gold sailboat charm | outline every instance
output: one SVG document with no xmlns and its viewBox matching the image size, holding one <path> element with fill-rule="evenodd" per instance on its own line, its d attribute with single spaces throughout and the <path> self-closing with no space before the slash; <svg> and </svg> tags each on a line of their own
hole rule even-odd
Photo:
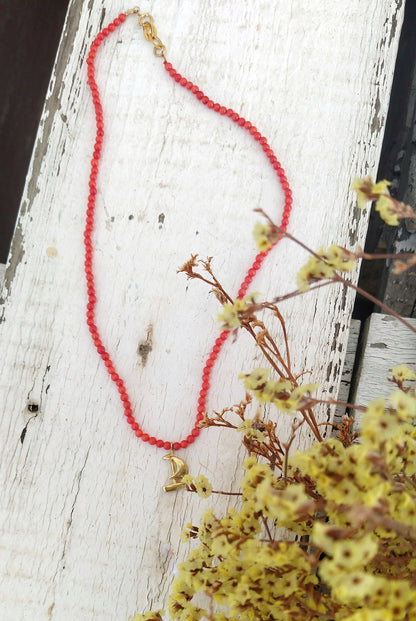
<svg viewBox="0 0 416 621">
<path fill-rule="evenodd" d="M 180 458 L 174 455 L 172 448 L 170 453 L 164 456 L 163 459 L 170 460 L 172 468 L 172 473 L 169 477 L 170 482 L 166 484 L 162 489 L 166 492 L 175 491 L 186 485 L 185 484 L 182 479 L 189 472 L 187 464 Z"/>
</svg>

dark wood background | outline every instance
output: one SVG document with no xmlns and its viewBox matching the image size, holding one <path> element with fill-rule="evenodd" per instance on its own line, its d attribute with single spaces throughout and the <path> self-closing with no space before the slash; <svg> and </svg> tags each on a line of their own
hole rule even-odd
<svg viewBox="0 0 416 621">
<path fill-rule="evenodd" d="M 0 0 L 0 155 L 0 263 L 6 262 L 17 214 L 39 121 L 68 5 L 68 0 Z"/>
</svg>

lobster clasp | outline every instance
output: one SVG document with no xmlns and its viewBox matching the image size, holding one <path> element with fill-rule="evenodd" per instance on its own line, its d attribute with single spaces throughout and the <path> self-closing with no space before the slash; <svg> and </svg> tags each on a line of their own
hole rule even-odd
<svg viewBox="0 0 416 621">
<path fill-rule="evenodd" d="M 138 14 L 138 24 L 143 30 L 144 35 L 146 39 L 152 43 L 153 47 L 154 54 L 158 57 L 165 59 L 165 53 L 166 49 L 160 39 L 157 35 L 157 31 L 154 22 L 153 17 L 148 13 L 141 13 L 140 8 L 136 6 L 132 9 L 126 11 L 126 15 L 134 14 Z"/>
</svg>

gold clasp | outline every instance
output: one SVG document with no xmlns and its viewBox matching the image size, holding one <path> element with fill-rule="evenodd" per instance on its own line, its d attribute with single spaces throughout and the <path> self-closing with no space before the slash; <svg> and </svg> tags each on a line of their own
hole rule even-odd
<svg viewBox="0 0 416 621">
<path fill-rule="evenodd" d="M 146 13 L 141 13 L 139 7 L 135 7 L 124 12 L 127 15 L 134 14 L 138 14 L 138 24 L 143 30 L 144 35 L 146 39 L 152 43 L 155 56 L 163 58 L 165 61 L 165 53 L 166 49 L 165 47 L 157 35 L 157 31 L 154 22 L 153 18 L 150 14 Z"/>
</svg>

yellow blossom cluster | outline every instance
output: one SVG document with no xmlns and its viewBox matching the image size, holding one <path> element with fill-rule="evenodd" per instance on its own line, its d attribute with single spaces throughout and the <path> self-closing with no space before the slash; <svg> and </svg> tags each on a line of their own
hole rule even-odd
<svg viewBox="0 0 416 621">
<path fill-rule="evenodd" d="M 212 492 L 212 485 L 205 476 L 201 474 L 201 475 L 194 477 L 188 474 L 183 477 L 182 480 L 190 489 L 191 491 L 195 491 L 201 498 L 206 498 L 210 496 Z"/>
<path fill-rule="evenodd" d="M 335 245 L 331 245 L 327 250 L 321 249 L 314 255 L 310 257 L 308 261 L 299 271 L 297 277 L 297 286 L 300 291 L 307 291 L 312 283 L 322 280 L 327 280 L 332 279 L 337 271 L 344 272 L 350 272 L 355 266 L 355 261 L 352 254 L 342 247 Z"/>
<path fill-rule="evenodd" d="M 357 204 L 360 209 L 364 209 L 368 201 L 375 202 L 375 208 L 379 213 L 381 218 L 388 224 L 394 226 L 398 226 L 398 219 L 407 215 L 412 215 L 408 211 L 408 206 L 405 205 L 392 198 L 388 190 L 388 186 L 392 184 L 385 180 L 374 183 L 369 175 L 363 179 L 356 176 L 350 188 L 355 191 L 357 195 Z"/>
<path fill-rule="evenodd" d="M 400 621 L 416 619 L 416 426 L 416 394 L 401 384 L 416 375 L 404 365 L 392 368 L 393 377 L 400 388 L 386 399 L 380 398 L 369 404 L 361 420 L 359 440 L 346 446 L 337 438 L 328 438 L 306 450 L 289 456 L 284 476 L 251 455 L 244 463 L 245 474 L 241 483 L 241 504 L 239 509 L 230 508 L 224 517 L 217 517 L 212 510 L 206 512 L 199 527 L 188 523 L 181 536 L 182 541 L 196 540 L 200 543 L 179 566 L 168 603 L 169 616 L 176 621 L 221 621 L 236 620 L 259 621 L 332 619 L 336 621 Z M 263 400 L 276 389 L 279 395 L 267 400 L 287 401 L 293 392 L 288 384 L 267 386 L 269 381 L 267 369 L 257 369 L 245 377 L 246 387 Z M 202 495 L 213 487 L 202 475 L 185 481 Z M 285 528 L 299 539 L 292 541 L 272 537 L 276 526 Z M 134 621 L 160 621 L 160 612 L 137 616 Z M 256 431 L 253 420 L 247 420 L 238 427 L 244 434 Z M 205 609 L 193 597 L 201 593 L 212 602 Z"/>
<path fill-rule="evenodd" d="M 258 368 L 247 374 L 240 374 L 238 377 L 244 379 L 244 386 L 247 391 L 252 391 L 255 397 L 262 403 L 270 402 L 283 411 L 293 413 L 302 408 L 306 398 L 312 392 L 318 388 L 318 384 L 311 384 L 298 386 L 294 388 L 291 381 L 286 379 L 274 380 L 269 380 L 270 369 L 265 368 Z"/>
<path fill-rule="evenodd" d="M 242 298 L 238 298 L 232 303 L 227 303 L 223 304 L 223 312 L 218 315 L 218 321 L 222 324 L 221 328 L 224 330 L 229 330 L 241 326 L 241 315 L 246 312 L 255 301 L 257 293 L 251 293 Z"/>
<path fill-rule="evenodd" d="M 212 510 L 206 511 L 199 526 L 187 525 L 182 534 L 182 540 L 196 539 L 198 545 L 179 566 L 168 603 L 169 616 L 176 621 L 226 621 L 230 620 L 261 621 L 330 619 L 336 621 L 411 621 L 416 618 L 416 429 L 416 394 L 402 382 L 414 378 L 414 372 L 402 365 L 391 369 L 399 389 L 386 399 L 380 398 L 370 403 L 362 417 L 358 441 L 345 444 L 333 437 L 316 443 L 306 451 L 298 451 L 288 457 L 284 474 L 250 456 L 244 463 L 245 473 L 241 483 L 241 501 L 238 508 L 230 508 L 223 517 L 217 517 Z M 269 381 L 267 370 L 258 369 L 244 378 L 247 386 L 261 398 Z M 207 489 L 207 479 L 189 478 L 188 484 Z M 293 534 L 286 539 L 278 538 L 274 527 L 283 527 Z M 136 621 L 160 621 L 158 613 L 135 617 Z M 247 421 L 238 429 L 245 433 L 256 430 L 254 421 Z M 285 385 L 278 389 L 291 395 L 291 386 Z M 209 603 L 201 603 L 201 593 Z"/>
<path fill-rule="evenodd" d="M 253 236 L 258 248 L 260 252 L 266 252 L 273 244 L 271 240 L 272 230 L 272 225 L 261 222 L 256 222 L 253 232 Z"/>
</svg>

